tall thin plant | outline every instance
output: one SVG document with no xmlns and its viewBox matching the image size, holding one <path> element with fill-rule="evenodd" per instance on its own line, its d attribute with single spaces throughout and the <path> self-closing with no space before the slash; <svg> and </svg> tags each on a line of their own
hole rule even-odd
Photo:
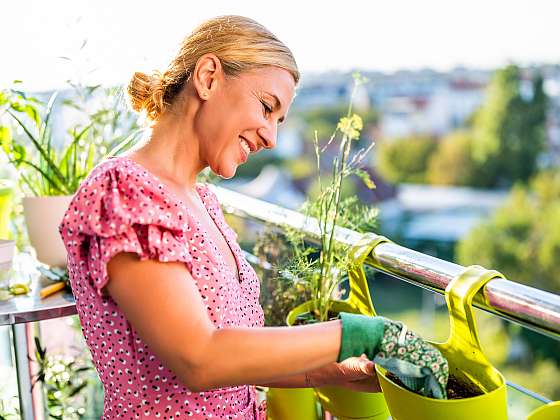
<svg viewBox="0 0 560 420">
<path fill-rule="evenodd" d="M 327 321 L 333 300 L 346 273 L 349 263 L 347 246 L 341 244 L 335 240 L 337 226 L 347 227 L 360 231 L 370 230 L 374 226 L 377 213 L 376 209 L 362 205 L 356 197 L 342 198 L 343 181 L 353 175 L 358 177 L 372 190 L 375 186 L 368 173 L 360 165 L 373 146 L 373 142 L 353 153 L 352 146 L 359 139 L 363 125 L 361 117 L 353 111 L 353 101 L 358 88 L 367 80 L 359 74 L 355 72 L 353 88 L 346 115 L 341 117 L 334 131 L 326 144 L 322 146 L 315 132 L 314 145 L 318 178 L 319 195 L 315 200 L 308 199 L 303 206 L 303 212 L 309 217 L 313 217 L 318 221 L 320 247 L 318 257 L 313 257 L 317 251 L 314 247 L 308 245 L 301 234 L 293 230 L 287 230 L 294 249 L 294 260 L 284 271 L 293 277 L 306 279 L 314 304 L 312 317 L 320 321 Z M 328 149 L 334 146 L 338 143 L 337 151 L 328 170 L 330 174 L 326 180 L 322 158 Z"/>
</svg>

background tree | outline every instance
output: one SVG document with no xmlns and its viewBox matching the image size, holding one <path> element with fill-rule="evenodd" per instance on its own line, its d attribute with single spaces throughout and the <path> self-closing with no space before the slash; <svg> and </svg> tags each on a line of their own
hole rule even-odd
<svg viewBox="0 0 560 420">
<path fill-rule="evenodd" d="M 512 191 L 506 205 L 496 213 L 493 219 L 477 227 L 464 239 L 458 243 L 457 250 L 458 262 L 464 265 L 478 264 L 501 271 L 511 280 L 556 293 L 560 293 L 560 281 L 557 268 L 560 255 L 560 171 L 540 173 L 531 182 L 529 187 L 517 185 Z M 515 365 L 505 370 L 509 379 L 527 386 L 531 389 L 538 389 L 550 398 L 560 398 L 560 353 L 557 341 L 525 328 L 521 328 L 510 323 L 503 323 L 512 336 L 517 335 L 530 350 L 528 364 L 523 370 Z M 537 378 L 552 378 L 542 385 Z M 532 374 L 522 374 L 528 371 Z"/>
<path fill-rule="evenodd" d="M 532 80 L 522 80 L 521 70 L 515 64 L 497 71 L 488 86 L 486 100 L 473 117 L 473 138 L 472 155 L 480 170 L 485 173 L 483 187 L 509 186 L 518 181 L 526 182 L 537 170 L 538 157 L 545 147 L 545 132 L 547 99 L 543 89 L 543 79 L 539 74 Z"/>
<path fill-rule="evenodd" d="M 427 180 L 430 184 L 439 185 L 456 185 L 473 186 L 482 183 L 479 179 L 481 173 L 477 170 L 477 166 L 472 156 L 472 132 L 468 130 L 462 130 L 453 132 L 442 138 L 436 150 L 430 158 L 428 163 L 427 176 Z"/>
<path fill-rule="evenodd" d="M 504 207 L 497 211 L 493 218 L 477 227 L 457 245 L 458 262 L 464 265 L 477 264 L 497 269 L 513 280 L 556 293 L 560 293 L 560 279 L 557 273 L 557 266 L 560 259 L 560 189 L 560 171 L 541 173 L 533 179 L 529 187 L 516 186 L 512 191 Z"/>
<path fill-rule="evenodd" d="M 388 181 L 395 183 L 400 183 L 404 182 L 413 183 L 423 183 L 427 182 L 426 175 L 429 160 L 437 147 L 437 140 L 428 136 L 409 136 L 396 139 L 385 140 L 379 143 L 376 155 L 377 164 L 376 167 L 382 177 Z"/>
</svg>

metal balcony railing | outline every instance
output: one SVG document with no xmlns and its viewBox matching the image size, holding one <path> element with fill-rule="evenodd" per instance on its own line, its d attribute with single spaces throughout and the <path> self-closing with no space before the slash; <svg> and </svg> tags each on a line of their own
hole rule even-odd
<svg viewBox="0 0 560 420">
<path fill-rule="evenodd" d="M 504 279 L 492 279 L 474 299 L 474 305 L 486 311 L 560 341 L 560 296 Z M 375 248 L 373 257 L 377 263 L 376 269 L 413 284 L 438 293 L 443 294 L 449 282 L 465 268 L 461 266 L 391 243 L 382 243 Z M 222 188 L 214 187 L 216 193 L 226 212 L 231 213 L 263 223 L 267 223 L 279 226 L 289 226 L 304 231 L 310 240 L 317 238 L 319 232 L 318 223 L 314 220 L 305 218 L 302 214 Z M 334 240 L 347 244 L 352 244 L 361 238 L 361 234 L 344 228 L 338 228 Z"/>
<path fill-rule="evenodd" d="M 72 295 L 63 293 L 41 300 L 38 295 L 39 276 L 31 270 L 24 274 L 30 276 L 34 286 L 30 296 L 18 297 L 7 302 L 0 302 L 0 325 L 11 325 L 17 372 L 21 414 L 24 420 L 38 418 L 34 414 L 38 409 L 29 391 L 30 383 L 30 374 L 27 356 L 32 349 L 33 328 L 31 322 L 73 315 L 76 311 Z M 556 340 L 560 340 L 560 296 L 504 279 L 493 279 L 474 298 L 474 305 L 488 312 L 548 336 Z M 447 285 L 463 268 L 459 265 L 417 252 L 392 243 L 382 243 L 376 247 L 371 257 L 376 261 L 376 269 L 407 282 L 438 293 L 443 294 Z M 319 229 L 316 221 L 296 212 L 219 187 L 213 187 L 226 212 L 260 223 L 275 225 L 281 227 L 286 225 L 303 231 L 311 242 L 318 237 Z M 361 234 L 344 228 L 338 228 L 334 239 L 345 244 L 352 244 L 361 238 Z M 531 398 L 547 403 L 549 400 L 515 384 L 508 383 L 509 386 L 520 391 Z M 257 259 L 248 255 L 251 263 L 258 263 Z"/>
</svg>

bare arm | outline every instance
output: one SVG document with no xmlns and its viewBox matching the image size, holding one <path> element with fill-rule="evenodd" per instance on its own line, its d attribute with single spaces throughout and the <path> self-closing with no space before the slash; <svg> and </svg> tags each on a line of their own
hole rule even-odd
<svg viewBox="0 0 560 420">
<path fill-rule="evenodd" d="M 292 382 L 305 372 L 316 369 L 336 361 L 340 349 L 341 333 L 340 320 L 299 327 L 233 328 L 216 329 L 210 319 L 196 285 L 185 265 L 179 262 L 163 263 L 151 260 L 141 261 L 135 254 L 121 253 L 112 258 L 108 265 L 109 281 L 106 288 L 147 345 L 178 377 L 188 388 L 197 391 L 220 387 L 247 384 L 281 383 L 287 379 Z"/>
</svg>

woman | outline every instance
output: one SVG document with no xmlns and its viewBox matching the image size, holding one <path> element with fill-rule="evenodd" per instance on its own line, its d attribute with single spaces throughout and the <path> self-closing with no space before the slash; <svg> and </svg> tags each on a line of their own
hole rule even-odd
<svg viewBox="0 0 560 420">
<path fill-rule="evenodd" d="M 69 273 L 84 334 L 105 391 L 104 418 L 230 418 L 247 419 L 264 418 L 264 409 L 256 404 L 254 385 L 300 387 L 333 384 L 364 391 L 379 392 L 371 361 L 383 334 L 383 319 L 356 316 L 310 326 L 287 328 L 264 328 L 262 310 L 259 304 L 259 282 L 252 268 L 245 260 L 232 230 L 227 226 L 215 195 L 204 185 L 195 183 L 197 174 L 207 167 L 223 178 L 233 177 L 238 166 L 262 149 L 275 147 L 277 126 L 285 119 L 300 76 L 291 52 L 274 35 L 253 20 L 236 16 L 225 16 L 206 21 L 184 40 L 178 53 L 165 72 L 148 75 L 136 72 L 127 90 L 134 110 L 144 112 L 152 124 L 151 139 L 125 156 L 110 158 L 96 167 L 77 192 L 59 228 L 67 248 Z"/>
</svg>

